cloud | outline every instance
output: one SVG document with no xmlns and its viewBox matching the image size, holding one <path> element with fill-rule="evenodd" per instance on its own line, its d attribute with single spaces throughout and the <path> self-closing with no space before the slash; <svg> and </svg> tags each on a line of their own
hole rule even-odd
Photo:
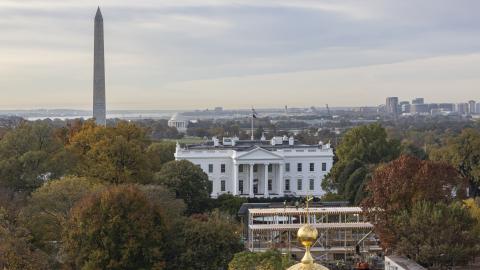
<svg viewBox="0 0 480 270">
<path fill-rule="evenodd" d="M 465 55 L 429 58 L 398 63 L 349 68 L 317 70 L 242 77 L 234 77 L 210 80 L 202 80 L 168 84 L 164 87 L 172 93 L 177 93 L 186 104 L 210 104 L 212 98 L 220 96 L 225 91 L 237 98 L 224 101 L 220 103 L 227 107 L 247 107 L 252 105 L 260 107 L 281 107 L 285 104 L 293 106 L 321 105 L 325 103 L 335 104 L 335 106 L 354 106 L 375 105 L 383 103 L 385 96 L 398 96 L 402 99 L 408 100 L 414 97 L 421 96 L 432 102 L 460 102 L 466 99 L 452 94 L 460 89 L 464 93 L 474 97 L 477 93 L 480 81 L 475 70 L 480 70 L 480 54 Z M 214 89 L 210 95 L 206 96 L 196 94 L 197 89 Z"/>
<path fill-rule="evenodd" d="M 201 106 L 215 105 L 232 102 L 229 89 L 234 88 L 242 92 L 235 84 L 241 78 L 260 76 L 274 80 L 271 84 L 261 79 L 256 90 L 265 92 L 274 95 L 277 91 L 276 81 L 282 81 L 284 85 L 302 86 L 294 74 L 311 74 L 315 78 L 302 77 L 308 90 L 315 91 L 308 83 L 325 74 L 338 74 L 332 71 L 366 68 L 377 73 L 376 67 L 387 68 L 423 60 L 456 57 L 465 62 L 465 69 L 457 62 L 457 76 L 470 73 L 469 68 L 476 68 L 466 56 L 480 54 L 480 17 L 475 13 L 480 7 L 480 2 L 470 0 L 450 1 L 442 0 L 406 1 L 353 0 L 197 0 L 101 0 L 104 18 L 108 92 L 112 106 L 128 104 L 129 96 L 135 96 L 135 103 L 160 108 L 166 106 L 186 107 L 200 105 L 196 102 L 184 104 L 190 99 L 181 94 L 206 97 Z M 0 88 L 8 90 L 11 94 L 0 106 L 57 106 L 76 103 L 70 98 L 74 96 L 79 106 L 86 106 L 90 103 L 93 48 L 93 17 L 99 0 L 2 0 L 0 4 L 0 72 Z M 417 74 L 423 74 L 432 82 L 408 86 L 417 93 L 430 93 L 436 79 L 426 74 L 439 74 L 436 65 L 424 66 L 425 72 L 408 73 L 402 69 L 403 80 L 413 82 Z M 352 86 L 371 89 L 375 93 L 371 98 L 383 97 L 396 86 L 373 87 L 368 83 L 369 73 L 360 72 Z M 327 93 L 333 102 L 357 103 L 359 99 L 335 91 Z M 463 83 L 450 97 L 474 98 L 469 86 Z M 311 102 L 307 91 L 304 95 L 290 97 L 298 104 Z M 442 74 L 448 81 L 444 85 L 455 85 L 456 78 Z M 23 96 L 38 97 L 46 93 L 50 100 L 35 98 L 30 101 Z M 333 76 L 342 87 L 346 87 L 345 78 Z M 209 85 L 202 82 L 219 82 L 225 79 L 234 86 L 218 83 Z M 176 86 L 189 84 L 185 89 Z M 333 78 L 328 81 L 334 87 Z M 347 78 L 353 74 L 347 72 Z"/>
</svg>

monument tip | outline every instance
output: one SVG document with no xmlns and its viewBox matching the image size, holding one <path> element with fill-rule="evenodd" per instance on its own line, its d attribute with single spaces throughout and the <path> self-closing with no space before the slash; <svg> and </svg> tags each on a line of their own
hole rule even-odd
<svg viewBox="0 0 480 270">
<path fill-rule="evenodd" d="M 95 17 L 102 17 L 102 14 L 99 6 L 98 5 L 97 10 Z"/>
</svg>

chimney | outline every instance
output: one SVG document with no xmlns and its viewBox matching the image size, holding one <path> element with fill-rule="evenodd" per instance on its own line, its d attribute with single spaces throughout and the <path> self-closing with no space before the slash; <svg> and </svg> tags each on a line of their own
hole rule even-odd
<svg viewBox="0 0 480 270">
<path fill-rule="evenodd" d="M 236 141 L 237 141 L 240 139 L 236 136 L 235 135 L 232 139 L 232 146 L 235 146 L 236 145 Z"/>
<path fill-rule="evenodd" d="M 294 141 L 295 141 L 293 136 L 290 136 L 288 142 L 289 140 L 289 145 L 292 146 L 294 145 Z"/>
<path fill-rule="evenodd" d="M 219 143 L 219 139 L 216 137 L 212 137 L 212 142 L 213 140 L 214 147 L 218 147 L 220 144 Z"/>
</svg>

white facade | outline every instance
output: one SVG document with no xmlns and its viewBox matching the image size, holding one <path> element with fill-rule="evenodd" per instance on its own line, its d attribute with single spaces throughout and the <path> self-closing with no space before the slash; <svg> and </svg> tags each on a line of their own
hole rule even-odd
<svg viewBox="0 0 480 270">
<path fill-rule="evenodd" d="M 304 196 L 309 195 L 320 196 L 324 193 L 320 186 L 322 181 L 333 165 L 333 152 L 329 144 L 309 145 L 297 144 L 293 138 L 276 137 L 269 141 L 263 140 L 249 141 L 242 141 L 235 138 L 224 138 L 222 145 L 216 138 L 202 145 L 194 145 L 183 148 L 177 147 L 175 155 L 176 160 L 187 160 L 202 168 L 212 182 L 212 197 L 216 197 L 222 194 L 229 193 L 235 195 L 250 197 L 280 197 L 288 195 L 295 196 Z"/>
<path fill-rule="evenodd" d="M 181 133 L 186 133 L 188 126 L 189 121 L 184 117 L 181 115 L 177 113 L 175 113 L 168 122 L 168 126 L 170 127 L 174 127 Z"/>
</svg>

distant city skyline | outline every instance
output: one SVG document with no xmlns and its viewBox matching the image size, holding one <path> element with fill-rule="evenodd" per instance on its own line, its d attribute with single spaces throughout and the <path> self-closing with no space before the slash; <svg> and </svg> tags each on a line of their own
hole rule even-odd
<svg viewBox="0 0 480 270">
<path fill-rule="evenodd" d="M 0 110 L 11 109 L 63 108 L 84 109 L 91 108 L 91 89 L 93 50 L 92 16 L 100 3 L 104 19 L 109 22 L 105 25 L 107 104 L 108 110 L 129 109 L 201 109 L 222 106 L 226 108 L 268 108 L 321 106 L 327 103 L 334 107 L 376 106 L 384 103 L 387 96 L 398 96 L 400 101 L 421 97 L 430 102 L 448 102 L 455 103 L 479 100 L 480 40 L 480 19 L 476 13 L 480 7 L 479 1 L 380 1 L 260 0 L 167 0 L 163 1 L 89 0 L 78 1 L 28 0 L 21 1 L 1 0 L 0 5 L 0 88 L 3 94 L 0 100 Z"/>
</svg>

